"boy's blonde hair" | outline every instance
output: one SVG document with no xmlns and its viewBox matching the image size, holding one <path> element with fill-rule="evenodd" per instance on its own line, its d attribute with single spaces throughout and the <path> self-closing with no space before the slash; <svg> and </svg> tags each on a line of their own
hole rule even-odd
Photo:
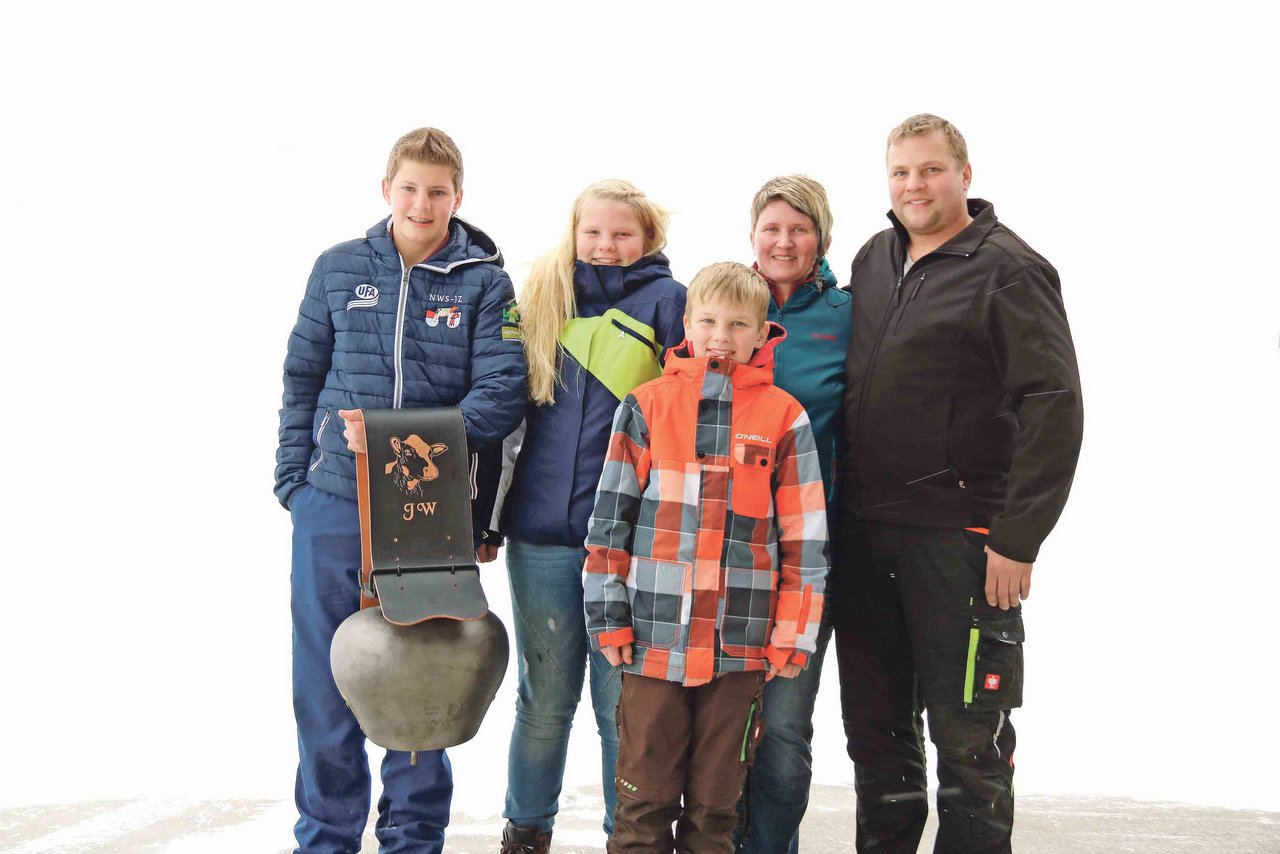
<svg viewBox="0 0 1280 854">
<path fill-rule="evenodd" d="M 961 167 L 969 163 L 966 141 L 959 131 L 951 122 L 932 114 L 918 114 L 905 120 L 890 132 L 886 145 L 886 157 L 890 146 L 906 137 L 928 133 L 937 130 L 942 131 L 949 143 L 953 155 Z"/>
<path fill-rule="evenodd" d="M 756 317 L 760 328 L 766 324 L 770 295 L 768 286 L 762 276 L 754 270 L 738 262 L 719 262 L 705 267 L 697 273 L 688 288 L 685 316 L 687 321 L 699 305 L 710 302 L 722 302 L 745 307 Z"/>
<path fill-rule="evenodd" d="M 669 219 L 667 212 L 629 182 L 619 179 L 606 179 L 590 185 L 574 201 L 567 229 L 557 247 L 537 260 L 523 286 L 518 301 L 529 373 L 530 399 L 543 406 L 554 402 L 560 359 L 559 336 L 566 322 L 577 316 L 574 283 L 574 266 L 577 259 L 576 234 L 584 204 L 593 199 L 622 202 L 635 213 L 644 235 L 643 250 L 646 257 L 662 250 L 666 244 Z"/>
<path fill-rule="evenodd" d="M 461 153 L 452 139 L 440 129 L 424 127 L 411 131 L 400 138 L 393 146 L 388 159 L 386 177 L 387 182 L 392 181 L 403 160 L 406 160 L 452 167 L 455 192 L 461 190 L 463 178 L 463 163 Z"/>
<path fill-rule="evenodd" d="M 818 231 L 819 245 L 817 259 L 822 259 L 831 245 L 833 218 L 825 188 L 817 181 L 807 176 L 798 174 L 776 177 L 766 182 L 757 192 L 752 202 L 751 215 L 751 230 L 754 235 L 759 218 L 765 207 L 775 200 L 782 200 L 796 211 L 809 217 L 814 223 Z"/>
</svg>

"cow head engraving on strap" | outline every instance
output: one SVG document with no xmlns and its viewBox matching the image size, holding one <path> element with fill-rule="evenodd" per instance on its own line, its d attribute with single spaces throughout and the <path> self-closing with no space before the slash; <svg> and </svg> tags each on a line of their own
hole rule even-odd
<svg viewBox="0 0 1280 854">
<path fill-rule="evenodd" d="M 431 459 L 449 450 L 447 446 L 440 443 L 430 444 L 424 441 L 416 434 L 412 434 L 404 440 L 394 436 L 389 440 L 396 459 L 386 465 L 385 473 L 391 475 L 394 483 L 404 494 L 413 497 L 423 497 L 422 484 L 436 479 L 441 472 Z"/>
</svg>

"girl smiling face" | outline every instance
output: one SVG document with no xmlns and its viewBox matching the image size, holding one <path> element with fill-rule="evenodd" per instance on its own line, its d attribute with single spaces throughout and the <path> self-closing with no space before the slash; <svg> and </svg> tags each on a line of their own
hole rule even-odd
<svg viewBox="0 0 1280 854">
<path fill-rule="evenodd" d="M 589 197 L 583 201 L 575 233 L 576 256 L 578 260 L 595 265 L 629 266 L 644 256 L 645 233 L 636 214 L 625 202 Z"/>
</svg>

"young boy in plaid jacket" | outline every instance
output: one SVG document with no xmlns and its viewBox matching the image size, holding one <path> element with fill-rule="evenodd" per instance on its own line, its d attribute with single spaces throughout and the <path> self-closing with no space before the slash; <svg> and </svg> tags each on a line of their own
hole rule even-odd
<svg viewBox="0 0 1280 854">
<path fill-rule="evenodd" d="M 731 851 L 737 804 L 754 745 L 762 730 L 760 696 L 765 680 L 794 677 L 808 662 L 821 618 L 828 559 L 824 488 L 814 439 L 805 410 L 792 396 L 772 385 L 774 347 L 786 336 L 782 327 L 766 321 L 769 293 L 763 279 L 742 264 L 722 263 L 703 268 L 690 285 L 685 318 L 686 342 L 668 352 L 663 376 L 635 389 L 619 406 L 589 528 L 584 579 L 587 627 L 594 646 L 625 673 L 618 715 L 620 744 L 615 783 L 619 799 L 608 852 Z"/>
</svg>

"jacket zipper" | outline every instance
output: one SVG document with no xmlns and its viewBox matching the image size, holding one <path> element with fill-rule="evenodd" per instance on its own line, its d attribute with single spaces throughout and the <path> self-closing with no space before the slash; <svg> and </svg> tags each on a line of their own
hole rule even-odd
<svg viewBox="0 0 1280 854">
<path fill-rule="evenodd" d="M 314 463 L 310 466 L 309 470 L 314 471 L 323 461 L 325 456 L 321 443 L 321 438 L 330 419 L 331 415 L 331 411 L 326 408 L 324 416 L 316 432 L 315 442 L 319 455 Z"/>
<path fill-rule="evenodd" d="M 402 275 L 395 327 L 394 362 L 394 387 L 392 408 L 397 409 L 402 407 L 403 383 L 402 365 L 403 353 L 403 336 L 411 268 L 405 268 L 401 258 Z"/>
<path fill-rule="evenodd" d="M 918 293 L 928 272 L 923 272 L 920 276 L 911 292 L 905 306 L 901 309 L 894 327 L 894 335 L 896 336 L 899 330 L 904 317 L 911 302 L 915 300 Z"/>
<path fill-rule="evenodd" d="M 907 273 L 898 276 L 895 287 L 893 301 L 886 309 L 874 342 L 862 383 L 856 416 L 857 420 L 852 448 L 860 447 L 860 435 L 863 429 L 866 398 L 885 331 L 893 312 L 901 303 L 902 285 Z M 913 267 L 918 266 L 938 255 L 947 255 L 967 258 L 971 253 L 938 249 L 930 253 L 915 263 Z M 856 466 L 852 474 L 853 479 L 854 511 L 856 515 L 861 516 L 860 497 L 860 485 Z M 927 272 L 923 272 L 907 302 L 914 300 Z M 905 262 L 905 256 L 897 266 L 901 267 Z"/>
<path fill-rule="evenodd" d="M 895 285 L 893 300 L 886 308 L 872 348 L 862 382 L 857 409 L 855 433 L 851 447 L 855 449 L 860 446 L 860 437 L 863 427 L 867 392 L 873 372 L 874 365 L 880 349 L 880 344 L 889 320 L 900 301 L 902 284 L 904 276 L 899 276 Z M 854 501 L 853 511 L 860 516 L 860 480 L 856 465 L 852 472 Z"/>
<path fill-rule="evenodd" d="M 622 332 L 630 336 L 645 346 L 650 352 L 654 352 L 656 345 L 644 338 L 638 333 L 615 319 L 611 318 L 609 322 Z"/>
</svg>

